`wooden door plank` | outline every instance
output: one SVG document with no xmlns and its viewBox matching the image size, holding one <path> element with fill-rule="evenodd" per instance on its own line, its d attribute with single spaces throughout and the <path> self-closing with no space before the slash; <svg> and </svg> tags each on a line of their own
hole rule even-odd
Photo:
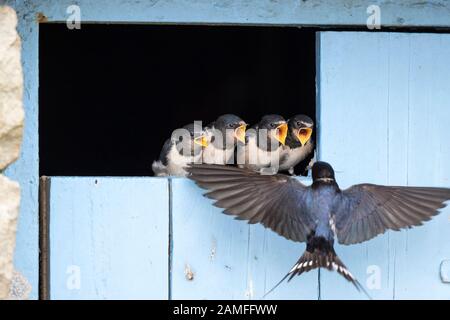
<svg viewBox="0 0 450 320">
<path fill-rule="evenodd" d="M 321 160 L 329 161 L 335 166 L 341 187 L 363 182 L 397 185 L 419 185 L 450 186 L 448 179 L 448 166 L 443 165 L 450 160 L 449 143 L 450 132 L 446 127 L 450 119 L 448 109 L 450 97 L 445 79 L 449 74 L 448 63 L 450 40 L 449 35 L 378 33 L 326 32 L 320 34 L 319 44 L 321 60 L 319 69 L 321 110 L 320 151 Z M 373 286 L 374 272 L 380 275 L 380 288 L 369 290 L 372 297 L 386 299 L 448 297 L 448 287 L 440 283 L 438 265 L 449 254 L 444 243 L 448 243 L 448 209 L 433 221 L 420 228 L 397 233 L 391 232 L 359 245 L 338 248 L 337 252 L 366 288 Z M 345 299 L 362 297 L 350 286 L 344 286 L 345 280 L 337 279 L 335 274 L 321 272 L 321 298 L 332 298 Z M 420 280 L 415 280 L 420 273 Z"/>
<path fill-rule="evenodd" d="M 388 36 L 378 33 L 374 36 L 369 36 L 365 33 L 326 33 L 320 33 L 319 47 L 321 60 L 320 65 L 320 137 L 320 159 L 331 163 L 335 169 L 337 180 L 341 188 L 346 188 L 353 184 L 364 182 L 386 183 L 388 169 L 386 144 L 388 139 L 387 121 L 389 112 L 385 104 L 388 100 L 387 80 L 388 74 L 388 48 L 384 43 Z M 336 243 L 336 251 L 344 263 L 370 293 L 373 298 L 392 298 L 392 284 L 388 275 L 390 269 L 389 252 L 389 237 L 384 235 L 367 243 L 350 246 L 342 246 Z M 321 299 L 365 299 L 366 297 L 335 272 L 321 271 Z M 380 288 L 369 290 L 366 282 L 377 276 L 374 272 L 382 274 Z M 384 105 L 380 105 L 380 101 L 384 101 Z"/>
<path fill-rule="evenodd" d="M 50 211 L 50 235 L 51 249 L 50 253 L 51 299 L 168 299 L 168 246 L 169 204 L 167 179 L 149 178 L 51 178 Z"/>
<path fill-rule="evenodd" d="M 222 214 L 220 209 L 212 206 L 212 201 L 202 196 L 203 190 L 197 187 L 193 182 L 183 178 L 173 178 L 172 183 L 172 202 L 173 238 L 172 299 L 259 299 L 291 269 L 304 249 L 304 244 L 294 243 L 283 238 L 259 225 L 249 225 L 245 222 L 236 220 L 229 216 Z M 318 289 L 317 272 L 312 272 L 287 283 L 283 284 L 268 297 L 268 299 L 317 299 Z"/>
<path fill-rule="evenodd" d="M 443 35 L 414 34 L 409 36 L 410 40 L 409 112 L 408 167 L 408 185 L 446 186 L 450 188 L 450 172 L 449 168 L 450 156 L 450 132 L 449 128 L 450 118 L 450 94 L 448 80 L 450 72 L 450 35 Z M 450 286 L 441 281 L 439 268 L 442 261 L 450 258 L 450 211 L 447 207 L 441 214 L 420 228 L 408 230 L 397 246 L 396 256 L 395 299 L 450 299 Z"/>
</svg>

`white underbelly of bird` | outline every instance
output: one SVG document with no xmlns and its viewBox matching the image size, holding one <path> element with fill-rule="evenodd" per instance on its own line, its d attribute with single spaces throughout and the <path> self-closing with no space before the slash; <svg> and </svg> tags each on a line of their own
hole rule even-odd
<svg viewBox="0 0 450 320">
<path fill-rule="evenodd" d="M 153 168 L 156 176 L 186 176 L 187 172 L 186 173 L 185 168 L 190 164 L 196 163 L 200 163 L 201 159 L 201 154 L 194 156 L 186 156 L 179 153 L 175 145 L 172 145 L 168 154 L 167 157 L 168 158 L 167 165 L 165 165 L 160 161 L 155 161 L 153 164 Z"/>
<path fill-rule="evenodd" d="M 279 161 L 281 153 L 281 146 L 278 146 L 275 150 L 271 151 L 264 150 L 259 148 L 256 143 L 256 139 L 249 139 L 247 145 L 237 148 L 237 155 L 238 163 L 239 167 L 243 167 L 248 168 L 254 170 L 258 170 L 262 168 L 277 168 L 279 165 Z"/>
<path fill-rule="evenodd" d="M 303 160 L 312 152 L 314 148 L 314 143 L 309 142 L 301 147 L 295 148 L 293 149 L 287 146 L 283 146 L 281 150 L 280 159 L 279 169 L 284 171 L 294 167 Z"/>
<path fill-rule="evenodd" d="M 204 148 L 202 157 L 203 163 L 210 164 L 231 164 L 233 163 L 234 153 L 234 146 L 231 148 L 222 149 L 220 148 L 216 148 L 211 144 Z"/>
</svg>

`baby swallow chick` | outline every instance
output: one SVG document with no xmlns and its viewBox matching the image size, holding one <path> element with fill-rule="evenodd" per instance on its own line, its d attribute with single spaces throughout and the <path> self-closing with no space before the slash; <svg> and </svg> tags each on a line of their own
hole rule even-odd
<svg viewBox="0 0 450 320">
<path fill-rule="evenodd" d="M 208 144 L 203 151 L 203 163 L 210 164 L 230 164 L 234 161 L 235 147 L 238 142 L 245 144 L 245 133 L 247 124 L 238 116 L 231 114 L 220 115 L 213 123 L 205 127 L 205 131 Z"/>
<path fill-rule="evenodd" d="M 247 131 L 245 148 L 237 147 L 237 162 L 239 166 L 253 170 L 262 172 L 269 168 L 271 172 L 277 172 L 282 148 L 285 144 L 288 128 L 288 126 L 285 120 L 281 115 L 266 115 L 255 125 Z"/>
<path fill-rule="evenodd" d="M 185 168 L 188 164 L 201 163 L 203 149 L 208 145 L 205 133 L 200 126 L 197 127 L 192 123 L 174 131 L 171 138 L 166 140 L 163 146 L 159 159 L 153 162 L 152 167 L 155 176 L 186 176 Z"/>
<path fill-rule="evenodd" d="M 293 117 L 288 120 L 288 132 L 286 140 L 286 144 L 282 147 L 280 157 L 279 171 L 288 171 L 292 176 L 294 173 L 294 167 L 302 161 L 314 151 L 314 143 L 311 138 L 313 132 L 314 122 L 309 116 L 299 114 Z"/>
</svg>

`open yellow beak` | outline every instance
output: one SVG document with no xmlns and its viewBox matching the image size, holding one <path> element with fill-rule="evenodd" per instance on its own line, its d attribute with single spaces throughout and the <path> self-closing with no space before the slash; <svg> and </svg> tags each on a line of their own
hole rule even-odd
<svg viewBox="0 0 450 320">
<path fill-rule="evenodd" d="M 285 123 L 283 123 L 276 128 L 276 132 L 275 137 L 282 145 L 285 145 L 285 141 L 287 136 L 288 129 L 288 125 Z"/>
<path fill-rule="evenodd" d="M 297 130 L 296 135 L 297 138 L 300 142 L 302 146 L 306 144 L 309 140 L 311 137 L 313 130 L 312 128 L 301 128 Z"/>
<path fill-rule="evenodd" d="M 208 142 L 206 137 L 207 136 L 203 135 L 201 136 L 200 136 L 194 139 L 194 143 L 195 143 L 203 147 L 207 147 L 208 146 Z"/>
<path fill-rule="evenodd" d="M 234 134 L 234 135 L 238 141 L 242 141 L 240 142 L 245 143 L 245 139 L 246 129 L 247 124 L 244 124 L 235 129 Z"/>
</svg>

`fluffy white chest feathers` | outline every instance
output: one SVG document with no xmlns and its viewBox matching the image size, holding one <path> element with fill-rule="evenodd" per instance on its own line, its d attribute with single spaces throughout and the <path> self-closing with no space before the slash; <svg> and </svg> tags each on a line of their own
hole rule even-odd
<svg viewBox="0 0 450 320">
<path fill-rule="evenodd" d="M 179 153 L 175 145 L 172 145 L 169 152 L 167 156 L 168 158 L 167 171 L 169 175 L 183 176 L 187 174 L 187 173 L 184 169 L 187 165 L 195 162 L 199 162 L 201 158 L 201 153 L 195 156 L 187 155 L 189 156 L 182 155 Z"/>
<path fill-rule="evenodd" d="M 309 141 L 303 146 L 298 148 L 292 149 L 288 146 L 283 146 L 282 148 L 280 160 L 280 170 L 287 170 L 295 166 L 307 157 L 313 150 L 314 144 Z"/>
<path fill-rule="evenodd" d="M 234 147 L 233 147 L 226 149 L 217 148 L 211 143 L 206 147 L 204 148 L 203 153 L 203 163 L 210 164 L 231 164 L 233 161 L 234 151 Z"/>
<path fill-rule="evenodd" d="M 254 170 L 262 168 L 273 167 L 277 167 L 279 159 L 281 152 L 281 145 L 276 149 L 272 151 L 268 151 L 258 148 L 256 141 L 256 137 L 250 137 L 245 147 L 246 148 L 239 148 L 237 153 L 238 157 L 238 161 L 243 161 L 245 158 L 245 163 L 244 167 L 250 168 Z"/>
</svg>

